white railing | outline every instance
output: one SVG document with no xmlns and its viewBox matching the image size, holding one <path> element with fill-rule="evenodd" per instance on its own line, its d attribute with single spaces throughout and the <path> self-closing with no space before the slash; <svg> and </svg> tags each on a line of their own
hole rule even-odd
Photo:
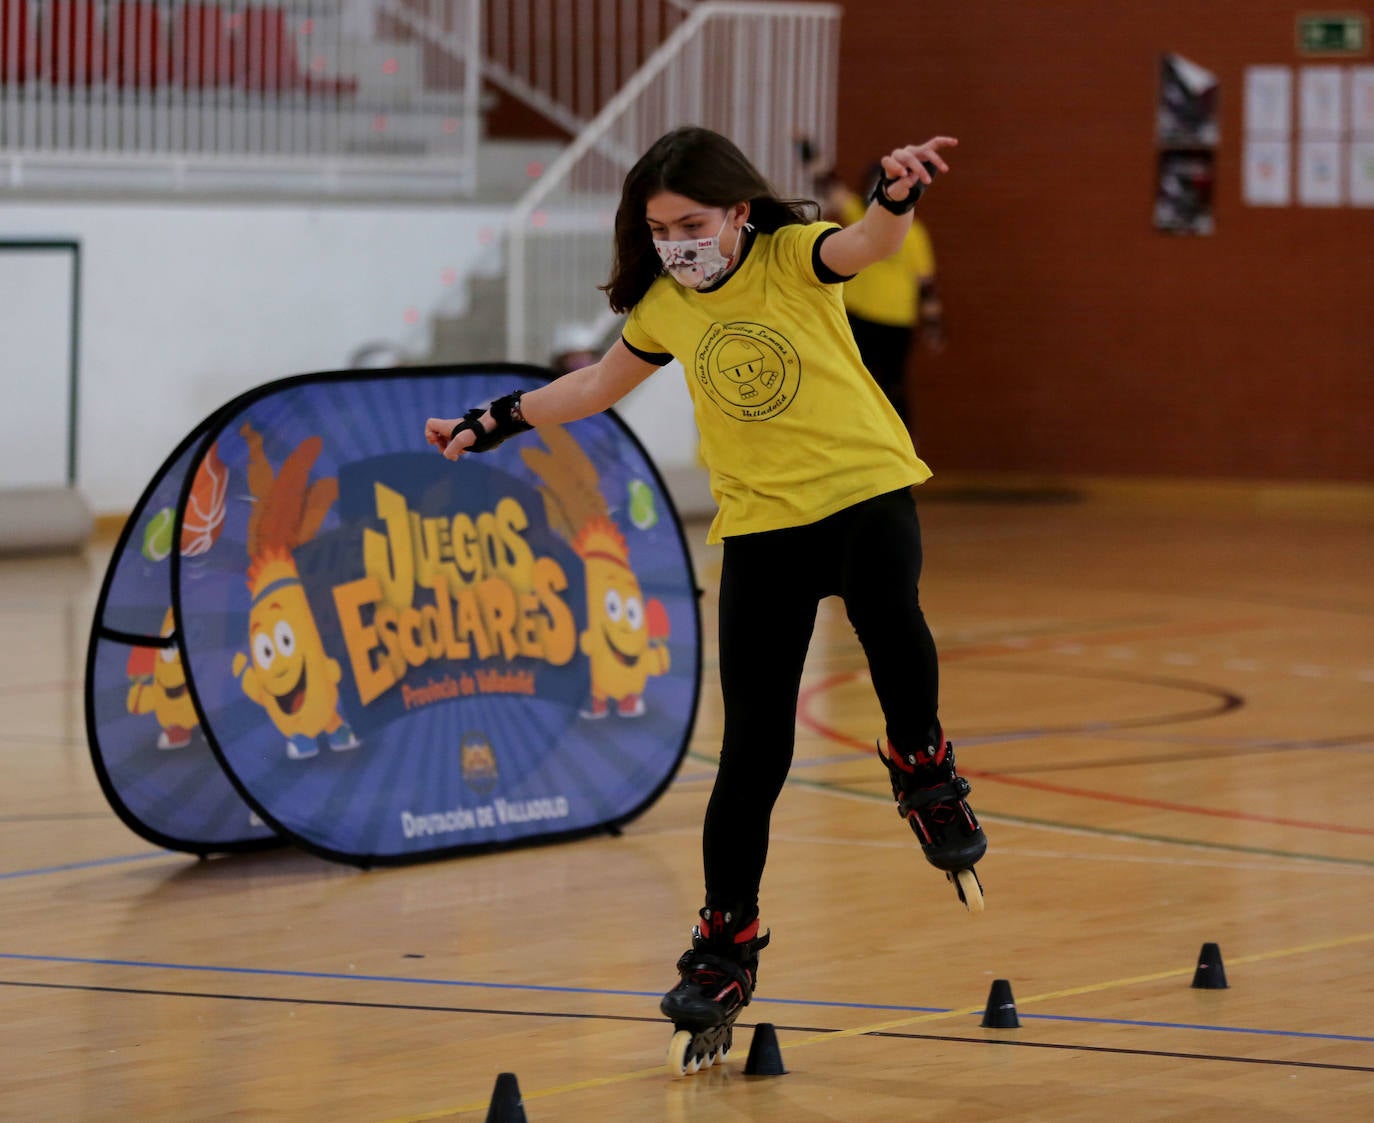
<svg viewBox="0 0 1374 1123">
<path fill-rule="evenodd" d="M 692 0 L 484 0 L 484 76 L 575 135 L 623 87 L 694 8 Z"/>
<path fill-rule="evenodd" d="M 820 152 L 834 152 L 840 7 L 829 4 L 762 2 L 699 4 L 607 104 L 513 210 L 508 227 L 507 357 L 513 360 L 548 362 L 559 330 L 571 325 L 607 332 L 616 322 L 597 286 L 609 277 L 613 221 L 623 178 L 633 163 L 660 135 L 681 124 L 703 125 L 728 135 L 784 195 L 810 197 L 812 187 L 796 153 L 796 138 L 806 135 Z"/>
<path fill-rule="evenodd" d="M 379 36 L 374 0 L 227 0 L 217 3 L 176 0 L 0 0 L 0 173 L 11 186 L 178 188 L 192 186 L 454 196 L 471 192 L 475 181 L 475 152 L 479 131 L 481 0 L 409 0 L 409 6 L 468 45 L 463 51 L 436 51 L 407 35 Z"/>
<path fill-rule="evenodd" d="M 693 0 L 482 0 L 482 76 L 574 136 L 629 80 L 694 8 Z M 439 48 L 455 52 L 468 50 L 469 43 L 434 20 L 428 0 L 374 0 L 381 6 L 384 26 L 390 21 Z"/>
</svg>

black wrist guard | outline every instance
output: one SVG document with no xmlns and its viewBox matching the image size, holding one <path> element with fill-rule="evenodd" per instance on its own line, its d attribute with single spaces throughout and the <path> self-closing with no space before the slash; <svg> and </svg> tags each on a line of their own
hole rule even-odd
<svg viewBox="0 0 1374 1123">
<path fill-rule="evenodd" d="M 900 201 L 892 200 L 887 194 L 886 189 L 887 185 L 896 181 L 879 175 L 869 199 L 895 215 L 905 215 L 912 211 L 928 186 L 919 181 L 912 185 L 906 198 Z M 922 165 L 933 178 L 938 170 L 934 164 L 923 160 Z"/>
<path fill-rule="evenodd" d="M 532 426 L 524 420 L 520 404 L 523 391 L 517 391 L 493 401 L 488 408 L 496 425 L 490 432 L 481 425 L 481 419 L 488 410 L 477 408 L 470 409 L 451 431 L 449 441 L 456 438 L 459 433 L 466 430 L 475 433 L 476 439 L 467 451 L 481 453 L 495 448 L 511 437 L 530 430 Z"/>
</svg>

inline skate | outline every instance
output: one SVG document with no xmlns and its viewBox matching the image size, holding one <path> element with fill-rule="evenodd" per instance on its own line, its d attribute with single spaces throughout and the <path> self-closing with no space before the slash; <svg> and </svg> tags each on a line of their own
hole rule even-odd
<svg viewBox="0 0 1374 1123">
<path fill-rule="evenodd" d="M 760 935 L 757 915 L 742 923 L 739 913 L 703 908 L 693 929 L 692 945 L 678 960 L 679 983 L 663 997 L 659 1008 L 676 1028 L 668 1050 L 667 1065 L 673 1075 L 691 1074 L 724 1060 L 733 1042 L 733 1026 L 741 1010 L 751 1001 L 757 978 L 758 952 L 769 943 L 770 933 Z"/>
<path fill-rule="evenodd" d="M 888 742 L 886 754 L 879 746 L 877 754 L 887 767 L 899 813 L 911 826 L 929 863 L 946 874 L 966 908 L 973 913 L 984 911 L 983 890 L 974 868 L 987 849 L 986 837 L 965 798 L 971 790 L 969 782 L 956 774 L 953 746 L 944 739 L 942 729 L 936 725 L 925 747 L 904 755 Z"/>
</svg>

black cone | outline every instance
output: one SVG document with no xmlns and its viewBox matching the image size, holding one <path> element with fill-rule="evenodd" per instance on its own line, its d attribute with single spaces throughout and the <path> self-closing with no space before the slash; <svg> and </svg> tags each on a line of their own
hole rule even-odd
<svg viewBox="0 0 1374 1123">
<path fill-rule="evenodd" d="M 982 1022 L 982 1027 L 1004 1029 L 1019 1028 L 1019 1021 L 1009 981 L 1004 979 L 997 979 L 992 983 Z"/>
<path fill-rule="evenodd" d="M 1191 986 L 1200 989 L 1228 989 L 1228 984 L 1218 943 L 1203 943 Z"/>
<path fill-rule="evenodd" d="M 760 1023 L 755 1028 L 744 1070 L 746 1075 L 773 1076 L 784 1074 L 788 1071 L 784 1067 L 774 1025 L 770 1023 Z"/>
<path fill-rule="evenodd" d="M 522 1097 L 515 1073 L 500 1073 L 497 1078 L 485 1123 L 529 1123 L 523 1107 Z"/>
</svg>

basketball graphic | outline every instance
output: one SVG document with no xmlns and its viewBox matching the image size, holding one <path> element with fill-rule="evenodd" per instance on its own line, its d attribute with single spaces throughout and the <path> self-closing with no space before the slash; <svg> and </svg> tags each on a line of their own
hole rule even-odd
<svg viewBox="0 0 1374 1123">
<path fill-rule="evenodd" d="M 217 445 L 210 446 L 196 474 L 186 504 L 180 539 L 180 552 L 183 557 L 193 557 L 206 553 L 216 542 L 223 526 L 228 485 L 228 472 L 217 452 Z"/>
</svg>

